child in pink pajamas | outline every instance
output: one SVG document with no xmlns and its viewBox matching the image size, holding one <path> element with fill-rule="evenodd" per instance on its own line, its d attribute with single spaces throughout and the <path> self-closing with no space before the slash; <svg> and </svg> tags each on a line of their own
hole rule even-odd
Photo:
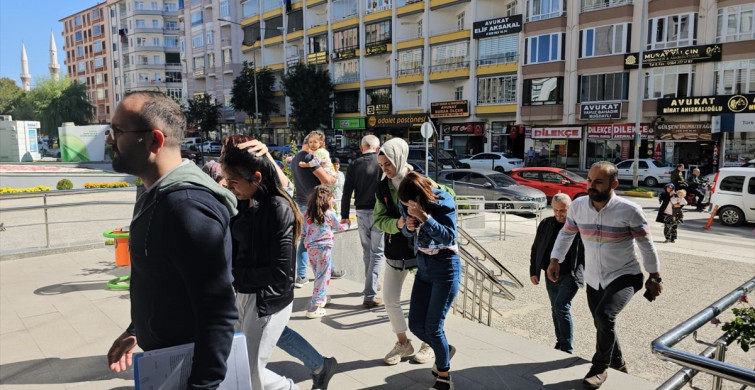
<svg viewBox="0 0 755 390">
<path fill-rule="evenodd" d="M 329 186 L 317 185 L 309 198 L 302 233 L 309 258 L 315 277 L 312 300 L 306 313 L 307 318 L 319 318 L 326 314 L 325 308 L 327 288 L 330 281 L 332 261 L 331 257 L 334 235 L 334 231 L 339 231 L 347 229 L 347 225 L 340 225 L 340 219 L 332 207 L 333 193 Z"/>
</svg>

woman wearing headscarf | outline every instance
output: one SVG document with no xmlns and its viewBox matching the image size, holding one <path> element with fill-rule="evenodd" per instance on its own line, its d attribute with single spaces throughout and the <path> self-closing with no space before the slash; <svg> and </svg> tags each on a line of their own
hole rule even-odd
<svg viewBox="0 0 755 390">
<path fill-rule="evenodd" d="M 408 325 L 400 301 L 403 282 L 409 273 L 416 269 L 416 257 L 414 250 L 413 242 L 400 232 L 405 222 L 399 213 L 397 191 L 402 180 L 413 169 L 407 162 L 409 149 L 407 143 L 402 138 L 394 138 L 384 143 L 377 155 L 378 164 L 383 172 L 376 196 L 377 200 L 374 207 L 373 220 L 376 227 L 385 233 L 384 238 L 384 254 L 387 266 L 384 272 L 384 280 L 383 293 L 384 303 L 392 328 L 398 339 L 395 345 L 384 358 L 384 362 L 389 365 L 396 365 L 404 358 L 414 354 L 414 349 L 407 335 Z M 419 363 L 428 363 L 435 357 L 432 348 L 426 343 L 422 343 L 419 351 L 414 356 L 413 360 Z"/>
<path fill-rule="evenodd" d="M 403 234 L 414 239 L 414 247 L 417 257 L 417 270 L 411 295 L 409 317 L 409 327 L 416 336 L 431 346 L 435 354 L 435 364 L 431 372 L 438 377 L 431 390 L 450 390 L 454 388 L 450 373 L 450 360 L 456 349 L 448 344 L 444 331 L 444 320 L 458 292 L 461 276 L 461 265 L 458 253 L 455 203 L 451 194 L 441 189 L 429 179 L 414 172 L 409 172 L 400 184 L 397 195 L 400 203 L 399 211 L 406 222 L 402 228 Z"/>
</svg>

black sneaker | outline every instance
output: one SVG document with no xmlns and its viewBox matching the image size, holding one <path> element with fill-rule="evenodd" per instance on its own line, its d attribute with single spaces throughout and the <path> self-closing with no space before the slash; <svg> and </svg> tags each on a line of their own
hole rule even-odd
<svg viewBox="0 0 755 390">
<path fill-rule="evenodd" d="M 438 377 L 437 376 L 435 384 L 428 390 L 453 390 L 454 388 L 453 382 L 450 375 L 447 377 Z"/>
<path fill-rule="evenodd" d="M 337 361 L 334 357 L 324 358 L 323 366 L 319 374 L 312 373 L 313 386 L 312 389 L 315 390 L 327 390 L 329 381 L 336 372 L 338 367 Z"/>
<path fill-rule="evenodd" d="M 452 359 L 456 352 L 456 348 L 453 346 L 449 344 L 449 361 Z M 438 371 L 437 366 L 438 365 L 434 364 L 433 365 L 431 372 L 433 376 L 437 378 L 438 376 Z"/>
</svg>

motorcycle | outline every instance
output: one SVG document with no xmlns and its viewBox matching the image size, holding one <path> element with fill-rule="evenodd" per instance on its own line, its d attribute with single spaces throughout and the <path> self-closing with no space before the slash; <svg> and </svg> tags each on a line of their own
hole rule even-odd
<svg viewBox="0 0 755 390">
<path fill-rule="evenodd" d="M 701 201 L 702 205 L 697 205 L 696 201 L 697 197 L 696 191 L 686 186 L 683 187 L 687 192 L 685 199 L 690 206 L 696 206 L 701 209 L 707 207 L 710 201 L 710 191 L 711 183 L 704 181 L 696 189 L 703 193 L 703 197 Z"/>
</svg>

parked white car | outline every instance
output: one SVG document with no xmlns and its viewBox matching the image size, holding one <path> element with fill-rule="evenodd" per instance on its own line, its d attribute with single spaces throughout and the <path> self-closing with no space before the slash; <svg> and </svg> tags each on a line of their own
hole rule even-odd
<svg viewBox="0 0 755 390">
<path fill-rule="evenodd" d="M 469 164 L 470 168 L 477 169 L 491 169 L 499 172 L 508 173 L 515 168 L 520 168 L 524 166 L 524 161 L 511 155 L 500 152 L 485 152 L 476 154 L 469 158 L 459 160 L 463 163 Z"/>
<path fill-rule="evenodd" d="M 202 145 L 202 151 L 203 153 L 212 154 L 218 154 L 220 153 L 222 148 L 222 144 L 220 142 L 214 141 L 205 141 Z"/>
<path fill-rule="evenodd" d="M 648 187 L 654 187 L 660 184 L 670 183 L 671 179 L 671 172 L 676 168 L 659 160 L 647 159 L 638 159 L 638 180 Z M 618 171 L 618 179 L 621 181 L 633 181 L 633 169 L 634 159 L 629 159 L 616 164 Z"/>
<path fill-rule="evenodd" d="M 733 226 L 739 226 L 746 222 L 755 222 L 755 168 L 751 167 L 727 167 L 719 170 L 716 174 L 712 189 L 711 204 L 719 206 L 717 214 L 720 220 L 724 225 Z"/>
</svg>

